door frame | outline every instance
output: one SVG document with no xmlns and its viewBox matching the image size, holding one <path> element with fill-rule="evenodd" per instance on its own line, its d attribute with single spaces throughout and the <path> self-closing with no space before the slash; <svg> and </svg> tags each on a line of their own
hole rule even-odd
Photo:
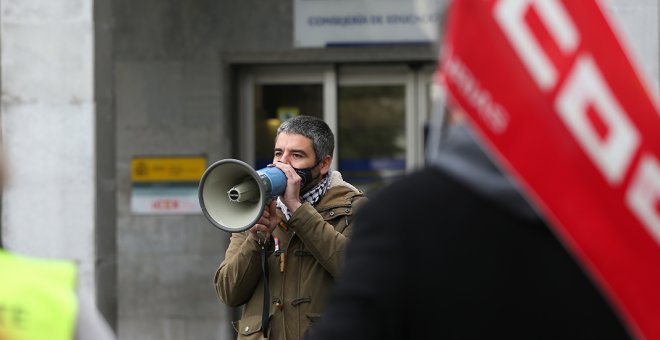
<svg viewBox="0 0 660 340">
<path fill-rule="evenodd" d="M 319 84 L 323 86 L 323 118 L 333 132 L 337 134 L 338 105 L 337 100 L 338 87 L 344 85 L 405 85 L 406 103 L 406 173 L 424 166 L 424 127 L 428 120 L 430 92 L 426 89 L 432 83 L 434 65 L 428 64 L 414 69 L 403 63 L 383 65 L 365 65 L 338 64 L 257 66 L 243 68 L 239 75 L 239 128 L 238 149 L 241 159 L 250 164 L 255 163 L 255 131 L 254 98 L 256 85 Z M 338 169 L 338 157 L 333 157 L 332 169 Z M 335 144 L 335 155 L 339 155 L 337 138 Z"/>
</svg>

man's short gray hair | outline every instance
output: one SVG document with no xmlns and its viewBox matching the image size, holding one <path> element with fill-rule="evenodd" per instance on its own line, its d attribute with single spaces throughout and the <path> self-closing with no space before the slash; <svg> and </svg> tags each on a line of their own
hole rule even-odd
<svg viewBox="0 0 660 340">
<path fill-rule="evenodd" d="M 280 133 L 295 134 L 302 135 L 312 140 L 312 142 L 317 162 L 323 159 L 326 155 L 333 156 L 334 148 L 334 134 L 326 123 L 322 120 L 316 117 L 310 116 L 300 115 L 287 120 L 278 127 L 276 139 Z"/>
</svg>

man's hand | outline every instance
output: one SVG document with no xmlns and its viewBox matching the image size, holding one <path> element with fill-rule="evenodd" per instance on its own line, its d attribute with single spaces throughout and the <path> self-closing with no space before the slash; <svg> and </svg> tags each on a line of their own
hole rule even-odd
<svg viewBox="0 0 660 340">
<path fill-rule="evenodd" d="M 280 196 L 282 203 L 288 208 L 291 213 L 294 213 L 302 204 L 300 200 L 301 178 L 296 172 L 293 167 L 288 164 L 281 162 L 276 162 L 275 165 L 284 172 L 287 178 L 287 184 L 286 189 L 284 194 Z"/>
<path fill-rule="evenodd" d="M 270 239 L 270 236 L 277 225 L 276 201 L 272 200 L 269 205 L 265 207 L 264 211 L 262 215 L 255 225 L 249 229 L 249 234 L 252 238 L 258 242 L 263 241 Z M 263 240 L 259 239 L 258 232 L 262 232 L 264 236 Z"/>
</svg>

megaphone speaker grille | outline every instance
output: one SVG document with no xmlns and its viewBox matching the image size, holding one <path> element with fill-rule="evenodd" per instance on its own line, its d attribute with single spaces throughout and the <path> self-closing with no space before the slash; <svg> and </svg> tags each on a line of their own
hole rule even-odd
<svg viewBox="0 0 660 340">
<path fill-rule="evenodd" d="M 257 172 L 244 162 L 233 159 L 227 159 L 216 162 L 207 169 L 201 179 L 199 193 L 200 204 L 205 215 L 216 227 L 229 232 L 238 232 L 246 230 L 256 223 L 263 213 L 265 200 L 264 186 Z M 246 197 L 252 198 L 240 201 L 236 200 L 237 186 L 240 190 L 258 190 L 258 193 L 240 192 Z M 230 199 L 230 191 L 234 197 Z"/>
</svg>

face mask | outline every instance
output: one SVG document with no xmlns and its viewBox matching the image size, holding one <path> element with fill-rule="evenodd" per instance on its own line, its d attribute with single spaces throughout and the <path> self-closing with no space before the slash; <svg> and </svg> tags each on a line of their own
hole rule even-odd
<svg viewBox="0 0 660 340">
<path fill-rule="evenodd" d="M 316 167 L 321 163 L 322 159 L 310 167 L 301 169 L 295 168 L 293 168 L 296 172 L 301 178 L 301 187 L 300 192 L 302 193 L 308 189 L 310 188 L 306 188 L 306 186 L 311 183 L 315 180 L 321 176 L 320 171 L 318 175 L 319 176 L 313 177 L 312 172 L 312 170 Z"/>
</svg>

